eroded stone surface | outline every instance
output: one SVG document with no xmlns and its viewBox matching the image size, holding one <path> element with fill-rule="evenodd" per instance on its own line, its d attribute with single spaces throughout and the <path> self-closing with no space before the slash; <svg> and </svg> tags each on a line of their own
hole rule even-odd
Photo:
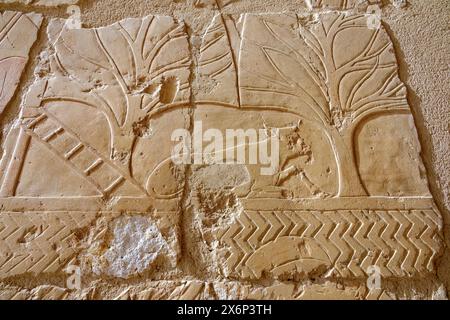
<svg viewBox="0 0 450 320">
<path fill-rule="evenodd" d="M 368 290 L 364 284 L 338 284 L 331 282 L 324 282 L 319 284 L 307 283 L 301 285 L 293 283 L 279 282 L 268 285 L 251 284 L 233 281 L 220 281 L 208 282 L 193 280 L 186 280 L 174 281 L 164 280 L 160 281 L 143 282 L 139 285 L 109 285 L 105 282 L 97 281 L 90 286 L 79 290 L 70 290 L 53 285 L 41 285 L 30 289 L 14 285 L 4 285 L 0 287 L 0 300 L 61 300 L 66 299 L 89 300 L 109 299 L 114 300 L 158 300 L 162 299 L 175 300 L 202 300 L 206 299 L 239 300 L 364 300 L 431 299 L 439 299 L 443 289 L 431 284 L 427 289 L 415 292 L 407 291 L 403 287 L 397 294 L 394 289 L 402 285 L 391 283 L 380 289 Z"/>
<path fill-rule="evenodd" d="M 268 286 L 253 285 L 236 282 L 213 282 L 191 281 L 159 281 L 146 283 L 145 288 L 132 286 L 113 289 L 99 285 L 99 289 L 94 291 L 90 288 L 84 289 L 82 293 L 68 290 L 54 286 L 40 286 L 29 290 L 11 286 L 2 288 L 0 300 L 33 300 L 37 299 L 44 300 L 79 299 L 87 300 L 96 299 L 131 300 L 156 300 L 160 299 L 179 300 L 200 300 L 209 299 L 232 300 L 307 300 L 320 299 L 324 300 L 343 299 L 355 300 L 364 298 L 368 291 L 362 286 L 350 286 L 346 288 L 329 283 L 321 285 L 310 285 L 298 286 L 293 284 L 281 283 Z M 372 294 L 375 299 L 393 299 L 387 294 Z"/>
<path fill-rule="evenodd" d="M 316 8 L 325 9 L 355 9 L 362 8 L 367 9 L 367 6 L 372 5 L 381 5 L 383 1 L 379 0 L 305 0 L 306 5 L 311 9 L 318 9 Z"/>
<path fill-rule="evenodd" d="M 27 5 L 46 6 L 70 5 L 77 4 L 79 0 L 0 0 L 0 3 L 19 3 Z"/>
<path fill-rule="evenodd" d="M 82 263 L 84 264 L 83 273 L 91 273 L 97 276 L 102 276 L 124 278 L 145 274 L 154 274 L 156 270 L 172 269 L 176 266 L 179 252 L 178 241 L 178 234 L 176 228 L 176 218 L 165 214 L 163 217 L 138 215 L 122 216 L 117 216 L 114 218 L 100 219 L 92 230 L 87 242 L 87 248 L 81 256 Z"/>
<path fill-rule="evenodd" d="M 195 0 L 194 2 L 194 6 L 198 8 L 210 8 L 221 9 L 231 4 L 240 1 L 238 0 Z"/>
<path fill-rule="evenodd" d="M 1 85 L 0 100 L 0 115 L 1 115 L 14 94 L 19 83 L 21 76 L 29 57 L 28 56 L 30 50 L 36 39 L 42 20 L 42 15 L 31 13 L 25 14 L 18 12 L 8 11 L 0 12 L 0 81 Z"/>
<path fill-rule="evenodd" d="M 383 299 L 412 296 L 396 294 L 391 288 L 404 279 L 424 279 L 436 273 L 435 263 L 441 252 L 442 219 L 429 190 L 420 147 L 404 84 L 400 80 L 393 45 L 384 28 L 368 28 L 368 16 L 339 11 L 311 15 L 273 14 L 216 15 L 204 34 L 197 53 L 189 42 L 190 38 L 183 23 L 170 17 L 156 16 L 128 19 L 98 29 L 68 29 L 64 20 L 51 19 L 47 32 L 50 44 L 41 54 L 34 81 L 23 100 L 21 112 L 9 132 L 2 161 L 0 247 L 9 248 L 0 258 L 0 279 L 27 274 L 60 274 L 68 264 L 80 265 L 83 275 L 91 280 L 76 291 L 42 285 L 31 289 L 3 287 L 0 291 L 5 299 L 336 299 Z M 209 139 L 188 141 L 195 147 L 190 164 L 178 164 L 171 157 L 175 144 L 172 133 L 178 130 L 201 136 L 208 130 Z M 229 130 L 257 130 L 256 143 L 225 146 L 219 139 Z M 252 153 L 272 145 L 274 137 L 280 149 L 275 163 L 248 163 Z M 368 291 L 365 284 L 371 266 L 379 268 L 381 276 L 391 282 L 390 286 Z M 247 159 L 234 164 L 223 164 L 229 150 L 235 163 L 241 150 Z M 144 280 L 137 285 L 115 283 L 139 277 Z M 335 4 L 344 10 L 354 6 L 352 0 Z"/>
<path fill-rule="evenodd" d="M 68 298 L 69 294 L 66 289 L 54 286 L 44 285 L 28 290 L 23 288 L 12 286 L 2 286 L 0 289 L 0 300 L 63 300 Z"/>
</svg>

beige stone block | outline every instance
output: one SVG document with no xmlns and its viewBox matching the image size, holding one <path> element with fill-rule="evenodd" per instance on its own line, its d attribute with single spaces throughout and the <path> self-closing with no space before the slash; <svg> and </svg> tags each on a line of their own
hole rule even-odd
<svg viewBox="0 0 450 320">
<path fill-rule="evenodd" d="M 199 61 L 199 78 L 205 89 L 197 94 L 194 123 L 201 123 L 203 130 L 219 130 L 224 137 L 227 130 L 278 129 L 279 151 L 279 165 L 273 175 L 261 175 L 261 165 L 247 165 L 233 166 L 222 164 L 194 167 L 191 182 L 196 203 L 196 219 L 201 221 L 197 229 L 199 236 L 214 253 L 214 258 L 205 257 L 205 264 L 213 264 L 220 274 L 230 278 L 255 279 L 270 277 L 287 280 L 321 277 L 366 278 L 368 267 L 378 266 L 383 277 L 415 277 L 435 272 L 434 262 L 441 252 L 442 220 L 429 191 L 424 167 L 420 155 L 420 146 L 407 99 L 406 89 L 398 77 L 398 66 L 391 40 L 383 27 L 372 29 L 368 27 L 368 16 L 332 12 L 306 18 L 292 14 L 245 14 L 238 19 L 223 15 L 216 16 L 205 34 Z M 223 208 L 224 196 L 210 197 L 225 187 L 237 198 Z M 213 152 L 223 158 L 225 163 L 226 151 L 215 148 Z M 245 145 L 245 157 L 255 152 L 250 145 Z M 205 150 L 212 141 L 204 141 L 202 146 Z M 223 186 L 213 183 L 215 175 Z M 254 145 L 265 147 L 259 140 Z"/>
<path fill-rule="evenodd" d="M 415 298 L 394 287 L 420 279 L 433 279 L 442 249 L 442 217 L 431 194 L 406 86 L 401 81 L 393 43 L 383 25 L 374 29 L 368 15 L 359 14 L 354 1 L 316 1 L 313 14 L 286 13 L 227 15 L 217 11 L 199 41 L 182 21 L 164 16 L 129 18 L 104 27 L 73 29 L 62 19 L 50 19 L 47 30 L 48 43 L 21 106 L 20 114 L 10 122 L 0 166 L 0 279 L 5 280 L 0 289 L 1 299 L 380 299 Z M 61 276 L 68 265 L 80 266 L 84 281 L 77 291 L 42 283 L 43 276 Z M 176 163 L 171 155 L 177 145 L 172 136 L 178 129 L 189 135 L 190 156 L 188 163 Z M 377 289 L 367 290 L 366 281 L 374 267 L 387 285 Z M 15 281 L 33 274 L 41 280 L 27 288 L 15 287 Z M 197 7 L 222 9 L 226 2 L 197 2 Z M 227 132 L 236 134 L 228 146 Z M 324 7 L 343 10 L 321 11 Z"/>
<path fill-rule="evenodd" d="M 167 17 L 150 16 L 142 19 L 129 19 L 108 27 L 96 29 L 71 29 L 61 20 L 51 20 L 48 30 L 51 47 L 47 53 L 47 65 L 38 65 L 35 81 L 29 89 L 22 108 L 20 119 L 10 132 L 6 146 L 6 156 L 2 158 L 2 207 L 14 213 L 4 213 L 2 242 L 10 248 L 2 253 L 1 274 L 3 278 L 29 272 L 56 272 L 80 252 L 70 246 L 59 248 L 65 243 L 57 243 L 62 238 L 55 238 L 55 243 L 44 246 L 36 243 L 36 248 L 20 244 L 21 233 L 37 232 L 47 225 L 57 232 L 59 226 L 66 229 L 85 228 L 88 243 L 79 257 L 83 264 L 82 273 L 99 276 L 128 278 L 167 265 L 172 269 L 176 266 L 179 252 L 178 233 L 179 202 L 184 182 L 184 168 L 173 164 L 170 160 L 171 145 L 160 144 L 174 129 L 186 127 L 189 122 L 187 111 L 180 108 L 189 102 L 190 95 L 188 83 L 190 62 L 189 49 L 184 26 Z M 98 226 L 89 225 L 98 214 L 105 216 Z M 93 212 L 90 222 L 86 224 L 81 212 Z M 22 214 L 26 207 L 43 213 Z M 56 220 L 52 217 L 62 208 L 69 213 L 57 213 L 61 217 Z M 122 211 L 132 215 L 119 216 Z M 39 258 L 49 250 L 46 258 Z M 65 239 L 71 234 L 60 234 Z"/>
</svg>

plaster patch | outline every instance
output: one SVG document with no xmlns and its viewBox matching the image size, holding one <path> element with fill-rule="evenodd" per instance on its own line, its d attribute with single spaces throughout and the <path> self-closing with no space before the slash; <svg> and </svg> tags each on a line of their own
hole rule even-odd
<svg viewBox="0 0 450 320">
<path fill-rule="evenodd" d="M 113 221 L 110 226 L 111 239 L 107 245 L 106 251 L 93 262 L 93 272 L 99 275 L 104 274 L 122 278 L 126 278 L 143 272 L 150 269 L 164 253 L 167 253 L 168 246 L 156 225 L 147 218 L 143 216 L 122 216 Z"/>
</svg>

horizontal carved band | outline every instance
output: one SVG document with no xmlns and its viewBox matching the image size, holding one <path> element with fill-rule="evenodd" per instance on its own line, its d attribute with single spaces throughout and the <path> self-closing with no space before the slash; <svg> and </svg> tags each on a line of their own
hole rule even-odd
<svg viewBox="0 0 450 320">
<path fill-rule="evenodd" d="M 62 211 L 69 211 L 73 212 L 78 211 L 87 212 L 85 211 L 106 212 L 119 212 L 123 211 L 132 212 L 146 212 L 154 210 L 164 213 L 177 213 L 179 210 L 179 203 L 176 199 L 172 200 L 157 200 L 146 197 L 118 197 L 110 201 L 105 201 L 105 199 L 99 196 L 85 197 L 79 197 L 16 197 L 0 198 L 2 205 L 2 209 L 6 211 L 18 212 L 29 211 L 51 211 L 55 212 Z"/>
<path fill-rule="evenodd" d="M 413 276 L 434 272 L 434 259 L 439 253 L 441 246 L 439 232 L 442 226 L 442 222 L 437 211 L 431 208 L 427 210 L 388 211 L 370 210 L 306 211 L 246 211 L 240 214 L 233 224 L 219 236 L 221 245 L 229 249 L 226 255 L 225 274 L 230 277 L 259 278 L 268 274 L 278 277 L 288 274 L 321 274 L 333 277 L 366 277 L 368 268 L 373 265 L 379 267 L 382 277 L 398 277 Z"/>
<path fill-rule="evenodd" d="M 306 286 L 292 283 L 278 283 L 267 286 L 247 284 L 231 281 L 179 280 L 181 281 L 162 280 L 148 282 L 145 288 L 138 286 L 117 286 L 110 292 L 104 288 L 112 288 L 106 283 L 102 286 L 86 288 L 80 292 L 74 291 L 61 287 L 46 285 L 40 286 L 30 289 L 13 286 L 5 286 L 0 292 L 0 300 L 72 300 L 76 299 L 89 300 L 107 299 L 118 300 L 155 300 L 160 299 L 181 300 L 234 299 L 238 300 L 295 299 L 304 300 L 317 299 L 362 299 L 373 300 L 377 299 L 384 300 L 398 298 L 384 289 L 368 290 L 364 285 L 360 284 L 339 289 L 332 282 L 321 286 L 314 284 Z"/>
<path fill-rule="evenodd" d="M 88 226 L 95 217 L 95 213 L 0 213 L 0 279 L 27 273 L 36 274 L 58 272 L 75 257 L 77 250 L 76 246 L 77 242 L 77 238 L 76 231 Z"/>
</svg>

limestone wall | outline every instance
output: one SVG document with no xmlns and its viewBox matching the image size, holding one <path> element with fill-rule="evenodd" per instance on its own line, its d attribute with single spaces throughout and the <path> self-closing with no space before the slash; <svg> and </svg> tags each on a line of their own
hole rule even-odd
<svg viewBox="0 0 450 320">
<path fill-rule="evenodd" d="M 0 299 L 447 299 L 450 282 L 449 228 L 450 198 L 450 118 L 448 80 L 449 48 L 448 0 L 368 1 L 342 0 L 175 0 L 87 0 L 35 1 L 1 0 L 0 5 L 0 118 L 1 136 L 0 191 Z M 248 134 L 239 144 L 226 145 L 226 130 Z M 181 151 L 182 161 L 174 161 L 173 150 Z M 382 285 L 372 285 L 378 276 Z"/>
</svg>

